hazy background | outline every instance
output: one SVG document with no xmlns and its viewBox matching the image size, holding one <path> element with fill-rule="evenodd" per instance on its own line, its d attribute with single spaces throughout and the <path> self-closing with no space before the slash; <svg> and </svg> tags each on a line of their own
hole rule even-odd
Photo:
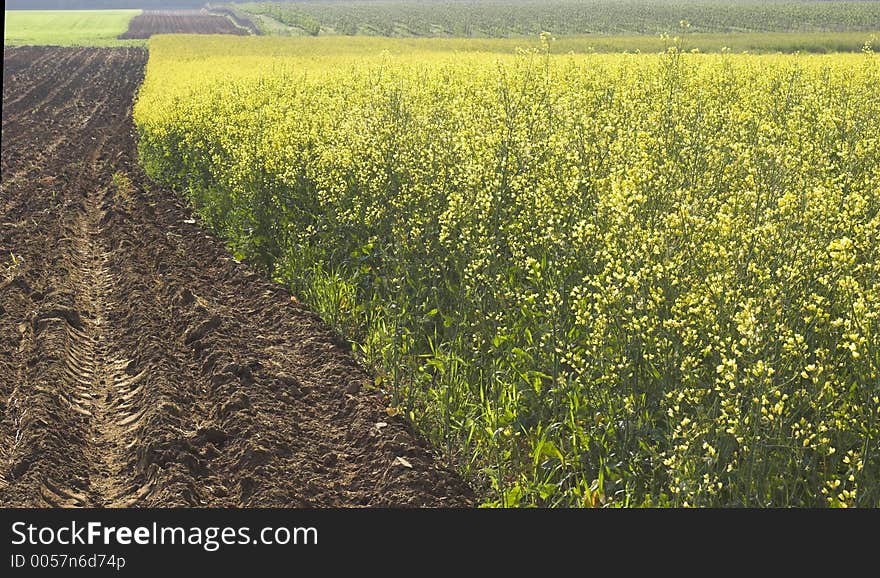
<svg viewBox="0 0 880 578">
<path fill-rule="evenodd" d="M 25 10 L 29 9 L 36 10 L 79 9 L 130 9 L 139 8 L 148 9 L 171 8 L 192 8 L 204 6 L 205 2 L 197 0 L 75 0 L 6 0 L 5 5 L 5 10 Z"/>
</svg>

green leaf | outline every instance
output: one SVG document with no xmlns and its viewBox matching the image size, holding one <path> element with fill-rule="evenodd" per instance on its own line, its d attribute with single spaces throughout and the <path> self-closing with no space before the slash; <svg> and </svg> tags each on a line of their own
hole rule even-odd
<svg viewBox="0 0 880 578">
<path fill-rule="evenodd" d="M 561 463 L 565 464 L 565 459 L 563 454 L 553 442 L 548 440 L 542 440 L 535 449 L 534 456 L 536 464 L 543 457 L 557 458 Z"/>
</svg>

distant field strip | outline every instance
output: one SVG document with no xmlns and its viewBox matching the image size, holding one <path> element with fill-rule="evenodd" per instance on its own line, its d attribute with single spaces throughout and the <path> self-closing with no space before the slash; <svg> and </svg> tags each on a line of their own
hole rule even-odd
<svg viewBox="0 0 880 578">
<path fill-rule="evenodd" d="M 854 1 L 777 0 L 732 2 L 723 0 L 531 0 L 493 0 L 483 1 L 449 0 L 417 3 L 394 0 L 370 2 L 346 0 L 313 0 L 305 2 L 258 2 L 233 5 L 235 10 L 257 16 L 256 20 L 266 34 L 331 34 L 393 36 L 511 37 L 536 34 L 545 31 L 555 34 L 652 35 L 675 32 L 684 20 L 696 32 L 834 32 L 876 30 L 880 27 L 880 2 Z"/>
<path fill-rule="evenodd" d="M 756 33 L 703 33 L 683 34 L 675 38 L 655 36 L 603 36 L 577 37 L 561 36 L 552 44 L 556 53 L 595 53 L 632 52 L 655 53 L 664 50 L 672 44 L 678 44 L 682 50 L 712 53 L 726 51 L 737 53 L 789 53 L 802 52 L 813 53 L 860 52 L 867 43 L 876 45 L 880 32 L 851 31 L 847 32 L 778 32 Z M 512 39 L 504 39 L 512 46 L 516 41 Z"/>
<path fill-rule="evenodd" d="M 155 11 L 146 11 L 132 19 L 128 25 L 128 29 L 119 38 L 145 39 L 157 34 L 216 34 L 245 35 L 249 34 L 249 29 L 236 25 L 228 15 L 211 14 L 205 11 L 189 10 L 157 10 Z"/>
<path fill-rule="evenodd" d="M 5 12 L 4 36 L 4 45 L 45 45 L 68 46 L 115 46 L 143 44 L 143 41 L 121 41 L 117 37 L 126 31 L 130 20 L 142 12 L 138 10 L 103 10 L 33 11 L 16 10 Z"/>
</svg>

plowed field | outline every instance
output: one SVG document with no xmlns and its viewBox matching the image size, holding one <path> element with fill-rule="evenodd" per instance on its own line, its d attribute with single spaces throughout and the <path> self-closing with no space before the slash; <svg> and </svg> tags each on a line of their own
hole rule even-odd
<svg viewBox="0 0 880 578">
<path fill-rule="evenodd" d="M 191 34 L 222 34 L 245 35 L 249 33 L 246 29 L 236 26 L 229 18 L 220 15 L 197 11 L 145 11 L 130 20 L 128 30 L 118 37 L 122 39 L 144 39 L 156 34 L 182 33 Z"/>
</svg>

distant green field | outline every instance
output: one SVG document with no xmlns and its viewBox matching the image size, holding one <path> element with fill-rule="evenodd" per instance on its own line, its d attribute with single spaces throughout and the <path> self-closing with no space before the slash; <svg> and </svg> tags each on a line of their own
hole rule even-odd
<svg viewBox="0 0 880 578">
<path fill-rule="evenodd" d="M 812 53 L 859 52 L 867 41 L 880 39 L 880 32 L 859 31 L 759 32 L 692 32 L 679 29 L 684 50 L 696 49 L 702 52 L 719 52 L 726 48 L 733 52 L 770 53 L 784 53 L 805 52 Z M 629 34 L 559 35 L 554 45 L 554 51 L 579 53 L 650 52 L 662 51 L 673 42 L 674 36 L 666 37 L 656 34 Z M 467 37 L 467 43 L 460 46 L 463 51 L 512 52 L 523 46 L 538 45 L 538 33 L 523 37 L 483 38 Z M 301 28 L 288 25 L 266 14 L 246 13 L 266 36 L 309 36 Z M 438 50 L 446 50 L 450 45 L 443 41 L 453 41 L 448 37 L 434 37 L 440 42 L 436 46 Z M 430 42 L 418 45 L 430 49 Z M 350 40 L 358 37 L 344 36 Z"/>
<path fill-rule="evenodd" d="M 702 33 L 686 34 L 679 37 L 639 36 L 606 36 L 560 37 L 553 44 L 553 52 L 597 52 L 601 53 L 622 52 L 658 52 L 678 42 L 683 50 L 697 50 L 701 52 L 720 52 L 726 49 L 736 53 L 793 53 L 797 52 L 814 53 L 859 52 L 869 41 L 875 48 L 880 37 L 880 32 L 851 32 L 816 32 L 794 33 L 790 32 L 766 33 Z M 513 42 L 513 39 L 504 39 L 503 42 Z"/>
<path fill-rule="evenodd" d="M 691 0 L 438 0 L 417 3 L 411 0 L 300 0 L 296 1 L 238 3 L 228 6 L 254 18 L 265 34 L 298 35 L 323 35 L 334 34 L 402 37 L 452 37 L 497 38 L 531 36 L 544 31 L 557 35 L 654 35 L 677 32 L 682 21 L 687 22 L 692 32 L 707 33 L 743 32 L 839 32 L 876 30 L 880 22 L 880 2 L 852 0 Z"/>
<path fill-rule="evenodd" d="M 880 36 L 880 31 L 874 32 L 741 33 L 689 33 L 678 36 L 620 35 L 561 36 L 552 38 L 548 48 L 555 54 L 616 53 L 627 52 L 655 53 L 664 51 L 673 45 L 684 51 L 712 53 L 727 51 L 735 53 L 815 53 L 860 52 L 868 42 L 876 49 Z M 383 43 L 366 36 L 327 36 L 317 38 L 326 42 L 312 44 L 315 50 L 345 50 L 355 52 L 366 47 L 381 45 L 392 51 L 404 46 L 416 50 L 445 52 L 450 51 L 512 54 L 521 49 L 536 49 L 542 47 L 538 35 L 526 38 L 393 38 Z"/>
<path fill-rule="evenodd" d="M 144 44 L 144 40 L 118 40 L 117 36 L 126 31 L 130 19 L 141 12 L 140 10 L 92 10 L 40 11 L 19 10 L 5 12 L 4 37 L 4 45 L 46 45 L 69 46 L 115 46 Z"/>
<path fill-rule="evenodd" d="M 876 46 L 880 31 L 880 2 L 777 0 L 758 2 L 730 3 L 723 0 L 522 0 L 512 8 L 511 0 L 488 0 L 480 3 L 450 0 L 421 4 L 396 0 L 367 3 L 355 0 L 317 0 L 306 2 L 260 2 L 225 6 L 252 20 L 266 36 L 343 36 L 350 39 L 366 36 L 449 39 L 466 37 L 469 42 L 456 48 L 464 51 L 511 52 L 525 45 L 537 45 L 539 32 L 546 31 L 557 38 L 552 51 L 578 53 L 661 52 L 680 36 L 682 49 L 704 52 L 796 53 L 859 52 L 869 40 Z M 446 50 L 452 45 L 440 41 L 435 49 Z M 419 48 L 433 50 L 431 43 L 421 43 Z"/>
</svg>

